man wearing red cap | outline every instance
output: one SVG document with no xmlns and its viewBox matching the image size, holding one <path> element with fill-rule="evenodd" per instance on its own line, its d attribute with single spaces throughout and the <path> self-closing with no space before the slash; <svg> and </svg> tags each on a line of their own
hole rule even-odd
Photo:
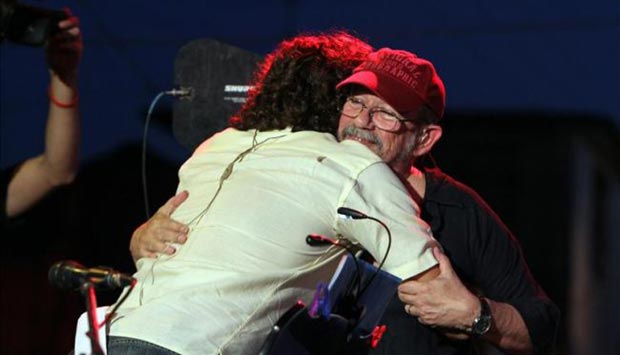
<svg viewBox="0 0 620 355">
<path fill-rule="evenodd" d="M 475 192 L 445 175 L 437 169 L 421 171 L 413 167 L 416 160 L 429 152 L 442 135 L 442 129 L 438 124 L 445 107 L 445 88 L 432 63 L 409 52 L 384 48 L 371 54 L 366 62 L 357 67 L 351 76 L 338 84 L 337 89 L 350 91 L 343 107 L 338 130 L 339 140 L 351 139 L 362 143 L 388 163 L 393 170 L 414 189 L 413 194 L 423 208 L 423 218 L 430 223 L 435 236 L 442 244 L 450 259 L 438 249 L 433 251 L 440 264 L 440 276 L 428 282 L 410 281 L 400 285 L 398 295 L 402 303 L 395 299 L 390 306 L 383 320 L 388 325 L 388 331 L 375 353 L 396 354 L 421 353 L 444 354 L 469 353 L 472 343 L 450 341 L 434 332 L 438 330 L 452 339 L 482 338 L 508 351 L 546 353 L 552 347 L 559 312 L 530 274 L 517 243 L 503 224 Z M 461 282 L 461 278 L 468 280 L 483 292 L 478 293 L 469 289 Z M 455 263 L 458 275 L 449 260 Z"/>
<path fill-rule="evenodd" d="M 361 142 L 386 161 L 396 173 L 405 178 L 411 174 L 409 170 L 415 160 L 415 156 L 420 156 L 429 152 L 435 142 L 441 137 L 442 131 L 440 126 L 431 124 L 443 116 L 445 105 L 445 88 L 431 63 L 406 51 L 383 48 L 371 54 L 366 62 L 355 69 L 352 75 L 337 85 L 337 89 L 352 91 L 344 105 L 339 123 L 338 136 L 340 140 L 353 139 Z M 416 129 L 421 126 L 420 121 L 424 126 L 424 130 Z M 417 148 L 423 150 L 413 151 Z"/>
</svg>

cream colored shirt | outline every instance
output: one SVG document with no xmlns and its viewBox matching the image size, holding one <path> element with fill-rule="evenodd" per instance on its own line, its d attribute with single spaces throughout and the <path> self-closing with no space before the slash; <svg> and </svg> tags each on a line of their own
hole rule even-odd
<svg viewBox="0 0 620 355">
<path fill-rule="evenodd" d="M 308 303 L 319 281 L 328 281 L 344 251 L 336 247 L 311 247 L 304 241 L 308 234 L 315 233 L 334 238 L 339 234 L 360 244 L 380 261 L 387 248 L 388 237 L 380 225 L 372 220 L 346 220 L 338 217 L 336 210 L 342 206 L 350 207 L 382 220 L 392 231 L 392 248 L 383 268 L 401 278 L 409 278 L 436 265 L 431 249 L 436 244 L 427 225 L 418 218 L 418 208 L 401 183 L 381 160 L 363 145 L 349 140 L 338 143 L 332 135 L 308 131 L 292 133 L 288 130 L 264 132 L 242 131 L 228 128 L 204 142 L 181 168 L 179 190 L 189 190 L 189 197 L 171 217 L 190 225 L 188 240 L 184 245 L 177 245 L 176 255 L 138 260 L 137 286 L 120 309 L 110 331 L 111 335 L 138 338 L 183 354 L 257 354 L 271 327 L 299 298 Z"/>
</svg>

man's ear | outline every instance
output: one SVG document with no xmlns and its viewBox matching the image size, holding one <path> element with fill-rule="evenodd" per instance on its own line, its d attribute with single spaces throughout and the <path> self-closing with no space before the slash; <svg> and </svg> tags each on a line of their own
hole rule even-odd
<svg viewBox="0 0 620 355">
<path fill-rule="evenodd" d="M 420 135 L 417 141 L 416 147 L 413 153 L 416 158 L 424 155 L 429 153 L 437 141 L 441 138 L 443 131 L 441 126 L 432 124 L 427 126 L 421 130 Z"/>
</svg>

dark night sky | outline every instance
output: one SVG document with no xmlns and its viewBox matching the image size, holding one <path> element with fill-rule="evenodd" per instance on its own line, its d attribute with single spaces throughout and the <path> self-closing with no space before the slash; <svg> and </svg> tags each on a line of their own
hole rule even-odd
<svg viewBox="0 0 620 355">
<path fill-rule="evenodd" d="M 262 54 L 269 52 L 282 39 L 300 32 L 341 28 L 353 30 L 376 47 L 385 46 L 410 50 L 433 61 L 447 86 L 448 113 L 465 110 L 544 111 L 587 115 L 620 122 L 620 2 L 616 0 L 568 1 L 533 1 L 505 2 L 499 7 L 496 1 L 450 1 L 433 2 L 397 1 L 286 1 L 120 1 L 67 0 L 63 1 L 29 1 L 33 5 L 51 8 L 69 6 L 80 19 L 85 41 L 85 51 L 80 71 L 80 78 L 83 131 L 82 156 L 87 160 L 127 142 L 140 140 L 146 108 L 157 93 L 172 87 L 174 58 L 178 49 L 192 39 L 208 37 Z M 0 46 L 0 112 L 2 121 L 0 135 L 0 165 L 4 167 L 41 152 L 47 101 L 45 94 L 48 80 L 42 50 L 5 43 Z M 154 126 L 149 138 L 154 148 L 175 159 L 181 159 L 187 153 L 178 146 L 165 127 Z M 164 100 L 159 107 L 170 107 L 170 100 Z"/>
</svg>

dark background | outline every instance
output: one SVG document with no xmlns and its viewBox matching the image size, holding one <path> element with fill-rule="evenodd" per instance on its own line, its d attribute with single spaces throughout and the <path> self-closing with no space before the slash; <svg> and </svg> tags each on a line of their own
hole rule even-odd
<svg viewBox="0 0 620 355">
<path fill-rule="evenodd" d="M 140 147 L 144 120 L 149 104 L 156 94 L 173 86 L 173 66 L 177 51 L 192 39 L 208 37 L 262 54 L 270 52 L 281 39 L 305 31 L 339 28 L 351 29 L 377 47 L 405 48 L 433 61 L 447 86 L 447 109 L 444 135 L 435 155 L 439 167 L 479 191 L 519 238 L 532 271 L 563 312 L 558 353 L 615 353 L 620 347 L 613 322 L 620 316 L 620 264 L 620 17 L 619 0 L 569 1 L 472 2 L 270 1 L 253 2 L 69 0 L 26 2 L 41 7 L 60 8 L 67 5 L 80 17 L 85 47 L 80 73 L 82 124 L 81 169 L 76 183 L 51 195 L 33 211 L 3 240 L 0 318 L 1 325 L 0 353 L 13 354 L 65 353 L 71 347 L 75 320 L 84 307 L 79 295 L 53 290 L 46 282 L 46 271 L 54 261 L 74 258 L 89 266 L 104 264 L 129 272 L 133 271 L 127 243 L 134 228 L 144 221 L 140 175 Z M 0 167 L 5 168 L 42 151 L 48 78 L 42 49 L 3 43 L 0 47 Z M 176 186 L 176 170 L 189 153 L 171 135 L 171 99 L 164 98 L 157 107 L 149 136 L 148 152 L 149 184 L 153 209 L 173 194 Z M 100 304 L 112 303 L 117 294 L 100 293 Z"/>
</svg>

